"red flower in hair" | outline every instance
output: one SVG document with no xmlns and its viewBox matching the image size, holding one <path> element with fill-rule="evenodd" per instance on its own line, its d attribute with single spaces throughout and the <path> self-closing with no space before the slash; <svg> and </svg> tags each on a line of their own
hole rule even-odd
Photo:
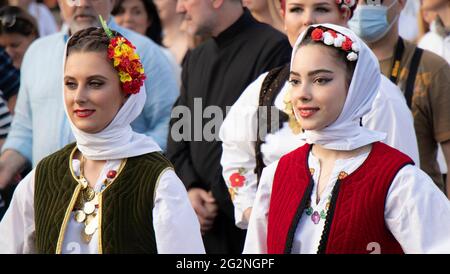
<svg viewBox="0 0 450 274">
<path fill-rule="evenodd" d="M 346 51 L 350 51 L 352 48 L 352 42 L 347 36 L 346 39 L 342 44 L 342 49 Z"/>
<path fill-rule="evenodd" d="M 311 38 L 315 41 L 321 41 L 321 40 L 323 36 L 323 30 L 319 28 L 317 28 L 313 30 L 311 34 Z"/>
<path fill-rule="evenodd" d="M 146 78 L 142 64 L 138 56 L 135 51 L 135 47 L 125 37 L 118 36 L 110 39 L 110 43 L 108 47 L 108 58 L 112 60 L 114 68 L 118 71 L 121 84 L 123 90 L 125 94 L 135 94 L 139 92 L 142 85 L 144 85 L 144 81 Z"/>
</svg>

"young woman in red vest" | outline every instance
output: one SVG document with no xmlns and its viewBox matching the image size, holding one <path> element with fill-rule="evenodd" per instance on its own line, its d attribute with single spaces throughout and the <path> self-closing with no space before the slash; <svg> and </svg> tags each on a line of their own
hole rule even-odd
<svg viewBox="0 0 450 274">
<path fill-rule="evenodd" d="M 293 110 L 297 119 L 302 124 L 304 132 L 299 136 L 307 143 L 265 168 L 262 175 L 249 225 L 244 253 L 450 253 L 450 203 L 427 175 L 415 166 L 413 161 L 406 155 L 380 142 L 386 135 L 360 126 L 361 117 L 369 112 L 380 83 L 380 75 L 378 61 L 368 47 L 351 30 L 331 24 L 309 26 L 300 36 L 295 44 L 292 56 L 289 81 L 291 86 Z"/>
</svg>

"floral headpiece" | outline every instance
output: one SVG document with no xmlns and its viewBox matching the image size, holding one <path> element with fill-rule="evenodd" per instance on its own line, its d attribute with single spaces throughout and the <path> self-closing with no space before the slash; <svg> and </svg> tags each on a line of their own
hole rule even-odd
<svg viewBox="0 0 450 274">
<path fill-rule="evenodd" d="M 123 91 L 128 95 L 134 94 L 138 93 L 143 85 L 146 78 L 142 64 L 138 55 L 135 51 L 136 47 L 130 43 L 132 42 L 121 36 L 114 36 L 101 16 L 100 19 L 102 26 L 110 40 L 108 48 L 108 58 L 112 60 L 114 68 L 118 71 L 119 77 Z"/>
<path fill-rule="evenodd" d="M 346 58 L 350 61 L 356 61 L 358 57 L 357 53 L 358 53 L 359 49 L 358 45 L 355 43 L 348 37 L 340 33 L 335 32 L 334 30 L 328 29 L 324 29 L 317 27 L 311 32 L 311 37 L 313 41 L 322 41 L 324 44 L 336 47 L 348 53 Z"/>
</svg>

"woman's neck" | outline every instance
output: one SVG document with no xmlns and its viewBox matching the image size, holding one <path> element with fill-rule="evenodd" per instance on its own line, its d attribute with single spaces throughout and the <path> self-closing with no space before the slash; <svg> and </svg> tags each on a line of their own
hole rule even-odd
<svg viewBox="0 0 450 274">
<path fill-rule="evenodd" d="M 274 23 L 270 13 L 268 9 L 264 10 L 266 11 L 258 12 L 252 12 L 252 15 L 257 21 L 271 25 Z"/>
<path fill-rule="evenodd" d="M 184 32 L 180 31 L 180 28 L 182 21 L 177 15 L 176 17 L 169 21 L 163 23 L 163 40 L 168 43 L 167 44 L 165 43 L 164 42 L 165 46 L 169 47 L 172 45 L 173 41 L 176 41 L 180 36 L 184 36 L 185 34 Z"/>
<path fill-rule="evenodd" d="M 164 25 L 164 30 L 162 44 L 170 50 L 175 57 L 178 64 L 181 64 L 186 52 L 188 48 L 188 36 L 185 32 L 180 30 L 181 23 L 177 17 L 176 19 L 172 20 L 169 25 Z"/>
<path fill-rule="evenodd" d="M 80 152 L 77 158 L 80 159 L 80 174 L 89 182 L 89 186 L 93 188 L 95 187 L 97 181 L 100 174 L 106 163 L 106 160 L 91 160 L 84 157 L 83 157 L 81 153 Z"/>
</svg>

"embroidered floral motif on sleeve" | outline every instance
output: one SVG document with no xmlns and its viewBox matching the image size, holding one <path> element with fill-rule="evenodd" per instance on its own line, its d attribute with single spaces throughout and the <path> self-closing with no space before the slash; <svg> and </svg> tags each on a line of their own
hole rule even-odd
<svg viewBox="0 0 450 274">
<path fill-rule="evenodd" d="M 233 173 L 229 178 L 230 183 L 231 187 L 229 188 L 229 192 L 232 200 L 234 200 L 235 195 L 239 194 L 238 193 L 237 188 L 243 187 L 245 183 L 246 179 L 245 176 L 242 175 L 245 174 L 247 170 L 244 168 L 239 168 L 237 172 Z"/>
</svg>

